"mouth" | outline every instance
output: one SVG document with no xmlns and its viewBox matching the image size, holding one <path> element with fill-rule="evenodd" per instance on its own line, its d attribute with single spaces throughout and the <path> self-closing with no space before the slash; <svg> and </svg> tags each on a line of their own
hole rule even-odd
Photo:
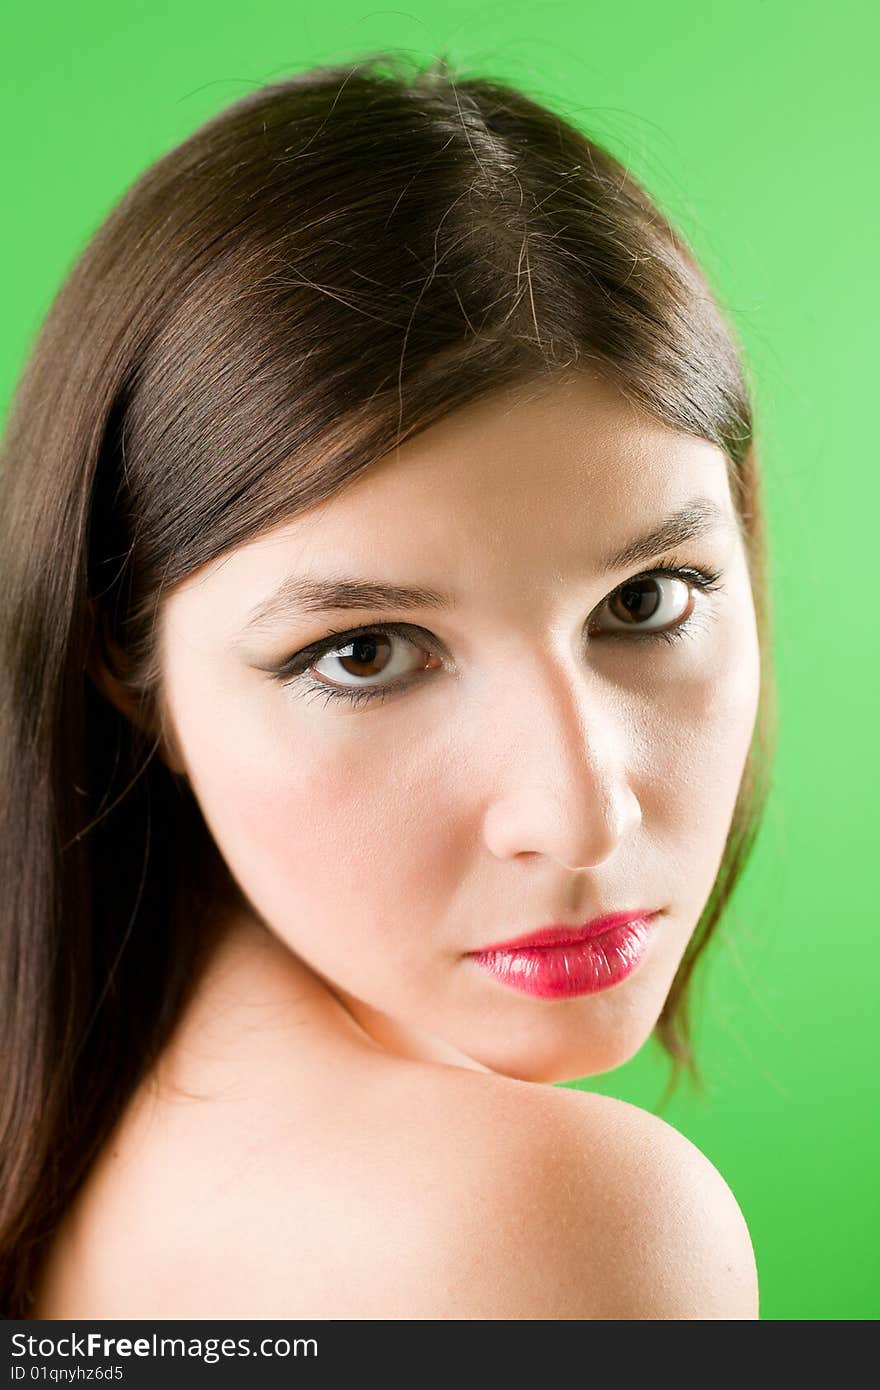
<svg viewBox="0 0 880 1390">
<path fill-rule="evenodd" d="M 657 915 L 661 909 L 634 909 L 617 911 L 598 916 L 584 923 L 571 925 L 558 923 L 545 926 L 519 936 L 485 946 L 470 954 L 474 955 L 495 951 L 513 951 L 573 944 L 593 939 L 615 928 L 640 921 L 646 921 Z"/>
<path fill-rule="evenodd" d="M 647 954 L 660 909 L 634 913 L 613 914 L 573 928 L 558 925 L 468 954 L 475 964 L 499 982 L 521 993 L 545 999 L 558 999 L 598 992 L 619 984 L 635 971 Z"/>
</svg>

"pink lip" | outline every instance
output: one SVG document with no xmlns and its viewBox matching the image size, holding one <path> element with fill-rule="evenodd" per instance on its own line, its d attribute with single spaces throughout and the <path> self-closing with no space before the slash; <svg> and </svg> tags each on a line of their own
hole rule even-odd
<svg viewBox="0 0 880 1390">
<path fill-rule="evenodd" d="M 643 920 L 655 915 L 656 909 L 637 909 L 614 913 L 592 919 L 586 923 L 573 925 L 555 924 L 512 938 L 485 946 L 473 954 L 481 954 L 488 951 L 508 951 L 526 948 L 567 944 L 591 939 L 604 933 L 612 928 L 637 920 Z"/>
<path fill-rule="evenodd" d="M 635 913 L 622 913 L 597 919 L 580 927 L 554 926 L 469 954 L 475 963 L 501 982 L 522 993 L 541 998 L 555 999 L 602 991 L 624 980 L 638 967 L 647 951 L 654 918 L 659 915 L 659 909 Z"/>
</svg>

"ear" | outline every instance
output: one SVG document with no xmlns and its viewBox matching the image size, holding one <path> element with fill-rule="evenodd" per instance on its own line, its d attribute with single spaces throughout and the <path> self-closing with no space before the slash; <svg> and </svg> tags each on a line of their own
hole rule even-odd
<svg viewBox="0 0 880 1390">
<path fill-rule="evenodd" d="M 145 721 L 138 701 L 126 677 L 131 665 L 127 656 L 111 637 L 105 615 L 98 618 L 93 601 L 89 600 L 91 631 L 86 668 L 87 675 L 102 695 L 135 727 L 154 737 L 160 731 L 154 725 Z M 160 739 L 159 756 L 172 772 L 186 776 L 182 758 L 170 739 L 164 736 Z"/>
<path fill-rule="evenodd" d="M 90 630 L 86 668 L 87 674 L 102 695 L 130 721 L 138 727 L 143 727 L 141 719 L 133 693 L 124 680 L 129 666 L 126 657 L 111 636 L 105 613 L 97 608 L 93 600 L 89 598 L 88 609 Z"/>
</svg>

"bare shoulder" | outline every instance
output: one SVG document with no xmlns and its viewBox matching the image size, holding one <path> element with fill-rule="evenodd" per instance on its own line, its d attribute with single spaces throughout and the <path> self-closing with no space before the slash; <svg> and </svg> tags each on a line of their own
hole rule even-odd
<svg viewBox="0 0 880 1390">
<path fill-rule="evenodd" d="M 294 1144 L 262 1168 L 262 1179 L 235 1198 L 232 1227 L 208 1238 L 219 1280 L 213 1288 L 202 1280 L 205 1313 L 220 1316 L 437 1319 L 741 1319 L 758 1317 L 757 1275 L 748 1229 L 734 1196 L 714 1165 L 684 1136 L 661 1119 L 634 1106 L 594 1093 L 528 1083 L 477 1072 L 427 1067 L 400 1067 L 362 1094 L 364 1110 L 339 1132 L 335 1153 L 315 1150 L 315 1169 L 303 1168 L 301 1146 Z"/>
<path fill-rule="evenodd" d="M 438 1125 L 454 1129 L 458 1137 L 445 1183 L 435 1188 L 433 1237 L 415 1252 L 420 1283 L 408 1285 L 405 1311 L 375 1315 L 442 1318 L 566 1319 L 751 1319 L 759 1317 L 757 1273 L 749 1231 L 736 1199 L 718 1170 L 690 1140 L 661 1118 L 630 1104 L 598 1094 L 468 1074 L 446 1079 L 443 1096 L 435 1099 Z"/>
<path fill-rule="evenodd" d="M 682 1134 L 652 1114 L 601 1095 L 442 1066 L 396 1065 L 365 1069 L 317 1110 L 272 1103 L 226 1114 L 220 1106 L 184 1110 L 179 1121 L 164 1111 L 150 1127 L 139 1123 L 121 1145 L 111 1175 L 76 1224 L 41 1316 L 419 1319 L 757 1318 L 757 1281 L 749 1234 L 734 1196 L 716 1169 Z M 130 1263 L 132 1241 L 139 1250 L 137 1270 Z"/>
<path fill-rule="evenodd" d="M 559 1176 L 555 1186 L 548 1181 L 544 1207 L 532 1219 L 532 1230 L 539 1219 L 561 1235 L 546 1240 L 550 1264 L 567 1277 L 568 1289 L 559 1290 L 560 1311 L 546 1316 L 615 1319 L 758 1319 L 759 1289 L 753 1248 L 745 1218 L 729 1185 L 709 1159 L 686 1136 L 658 1116 L 627 1103 L 597 1094 L 552 1088 L 558 1107 L 546 1137 L 537 1145 L 543 1172 Z"/>
</svg>

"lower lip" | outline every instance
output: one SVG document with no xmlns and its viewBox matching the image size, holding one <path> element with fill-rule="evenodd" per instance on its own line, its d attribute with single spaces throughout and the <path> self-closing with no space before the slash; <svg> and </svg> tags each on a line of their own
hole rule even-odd
<svg viewBox="0 0 880 1390">
<path fill-rule="evenodd" d="M 472 958 L 478 965 L 503 983 L 520 992 L 535 997 L 554 999 L 599 992 L 618 984 L 634 972 L 646 954 L 653 921 L 657 913 L 648 918 L 634 919 L 590 939 L 558 945 L 472 953 Z"/>
</svg>

